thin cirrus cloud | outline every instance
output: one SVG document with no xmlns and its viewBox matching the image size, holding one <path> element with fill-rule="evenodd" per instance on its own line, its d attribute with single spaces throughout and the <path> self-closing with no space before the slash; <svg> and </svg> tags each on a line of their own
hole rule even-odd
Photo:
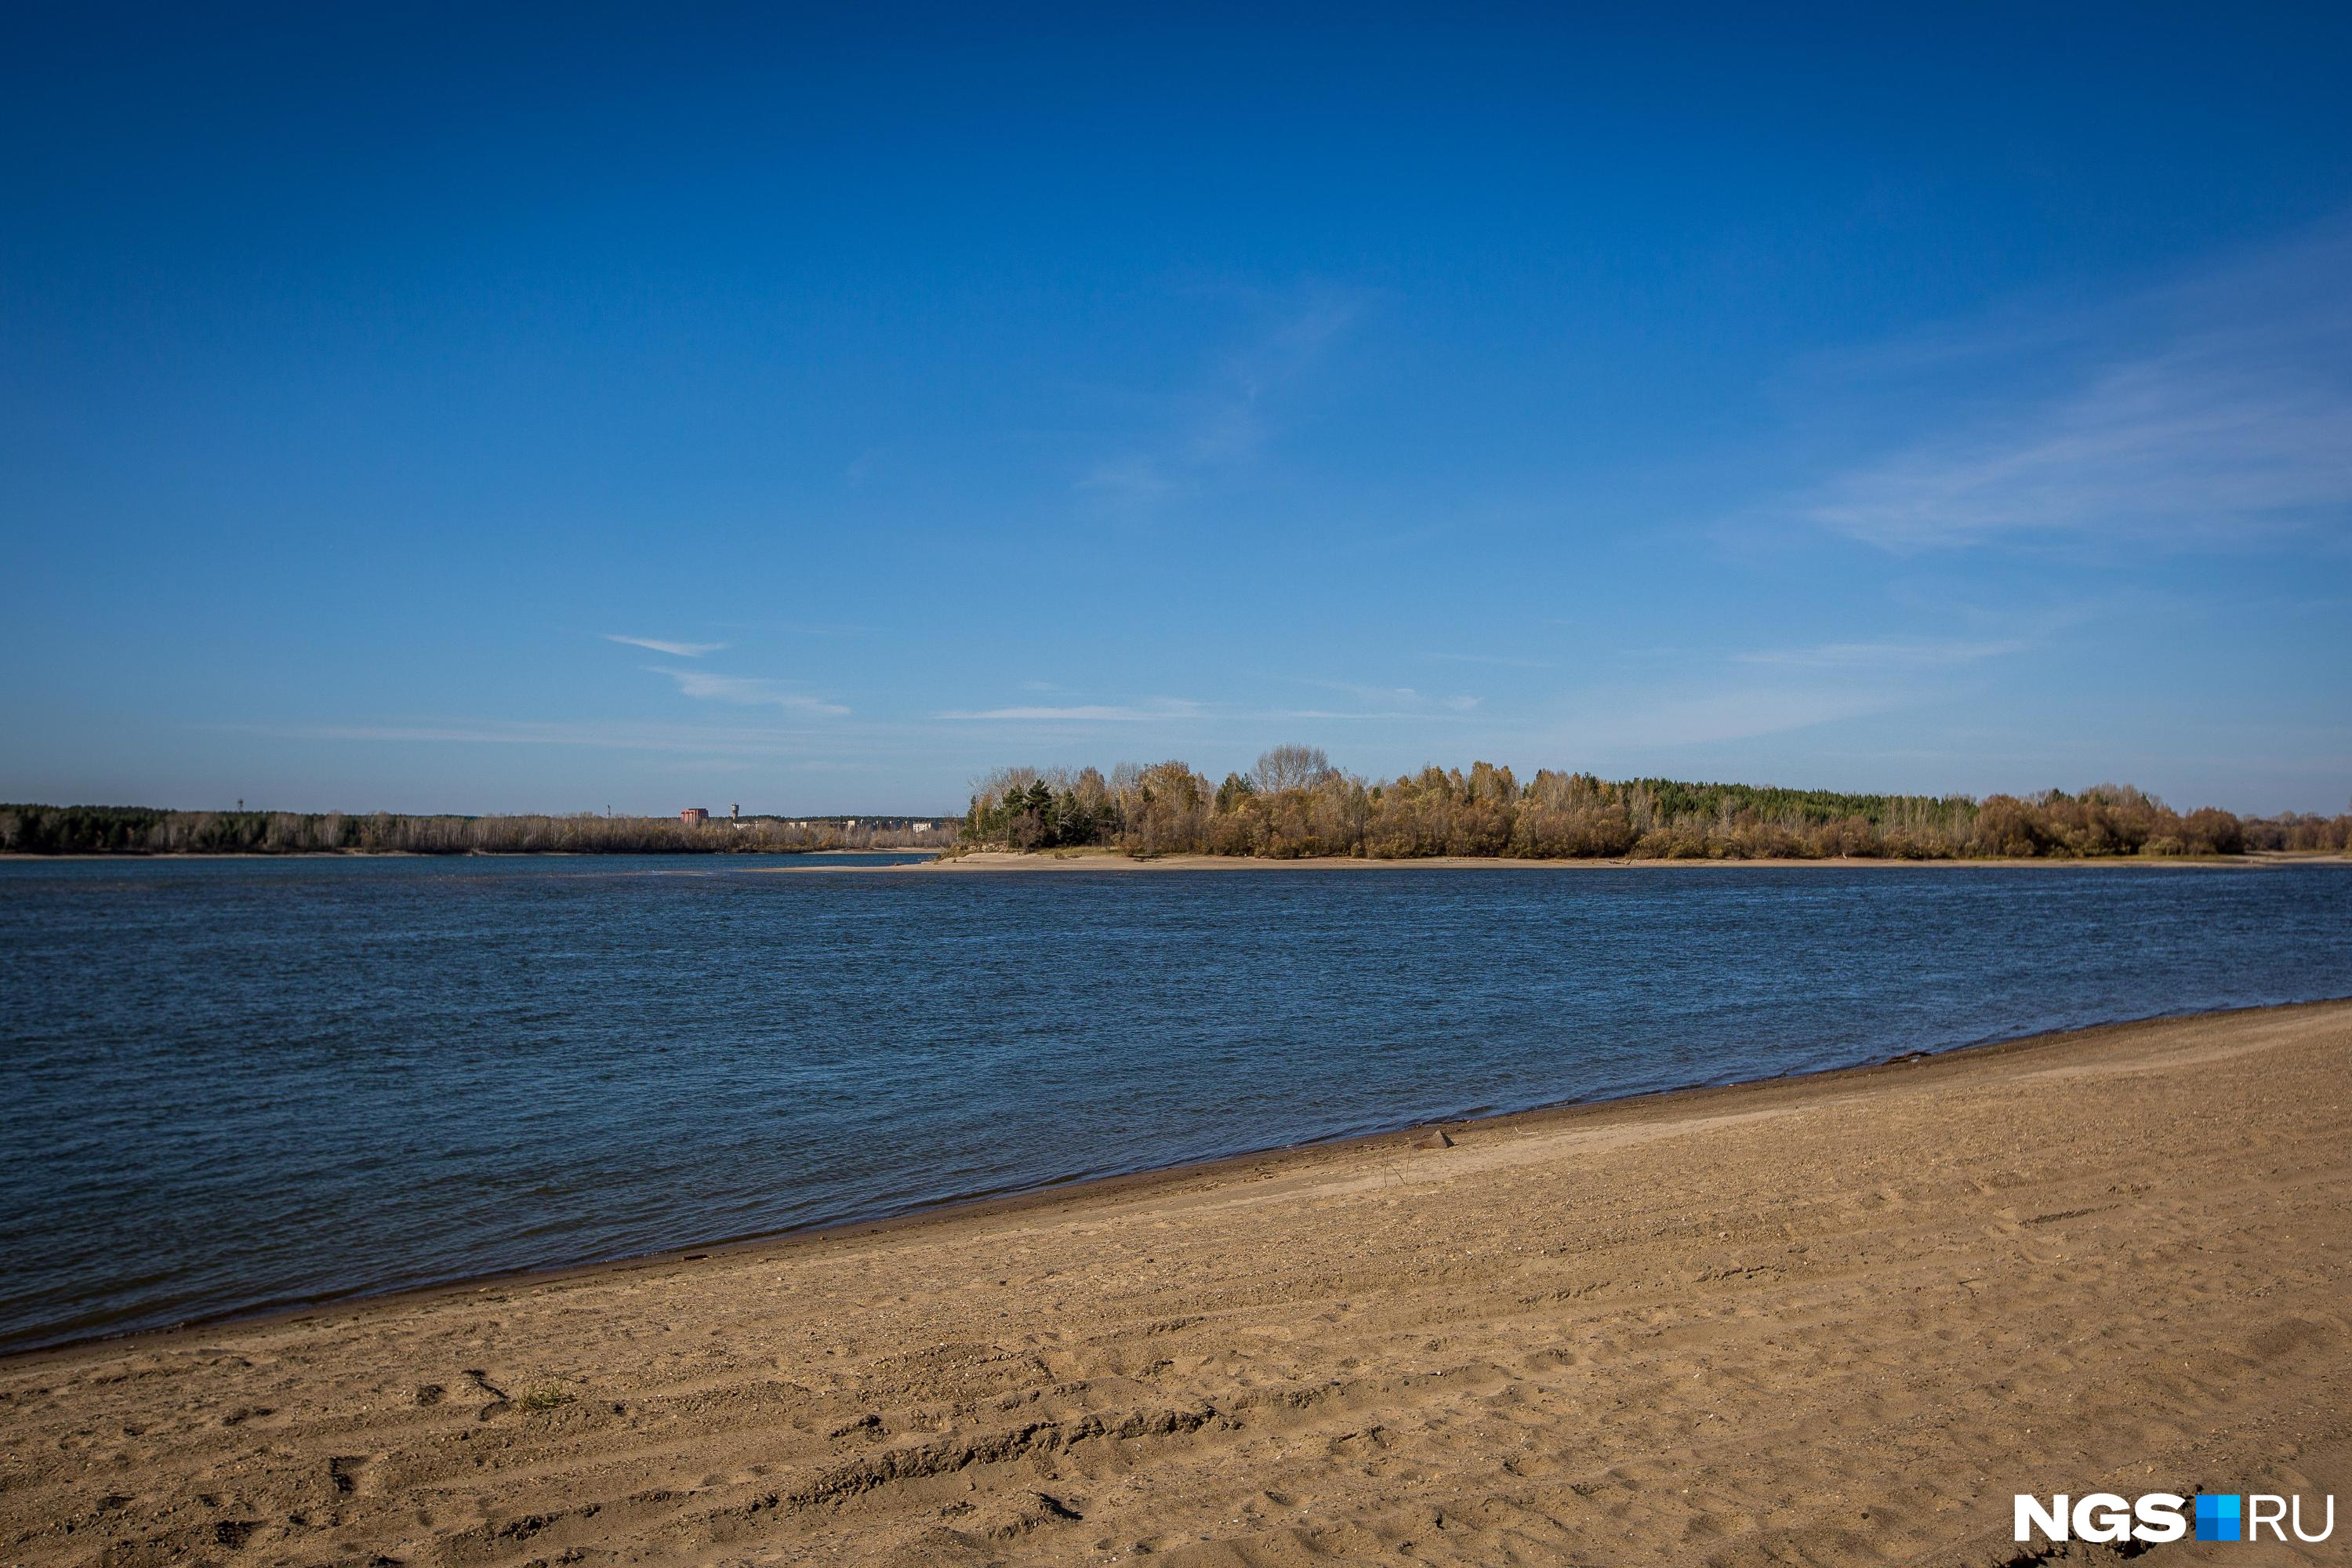
<svg viewBox="0 0 2352 1568">
<path fill-rule="evenodd" d="M 1060 706 L 1023 705 L 974 710 L 950 710 L 936 715 L 941 721 L 1021 721 L 1132 722 L 1203 718 L 1203 705 L 1186 700 L 1168 700 L 1145 705 L 1099 704 Z"/>
<path fill-rule="evenodd" d="M 647 666 L 649 670 L 673 679 L 681 696 L 742 706 L 772 706 L 792 713 L 813 717 L 833 717 L 849 714 L 850 708 L 817 699 L 767 679 L 726 675 L 707 671 Z"/>
<path fill-rule="evenodd" d="M 1305 301 L 1223 365 L 1221 390 L 1196 411 L 1184 437 L 1183 454 L 1192 463 L 1213 465 L 1245 460 L 1257 455 L 1275 429 L 1269 401 L 1312 371 L 1334 344 L 1353 329 L 1370 296 L 1360 289 L 1337 289 L 1327 285 L 1312 290 Z"/>
<path fill-rule="evenodd" d="M 1172 698 L 1137 703 L 1053 705 L 1016 705 L 977 710 L 945 710 L 933 716 L 942 721 L 1124 724 L 1160 721 L 1246 723 L 1301 721 L 1415 721 L 1468 714 L 1481 705 L 1478 697 L 1465 695 L 1431 700 L 1405 688 L 1385 692 L 1379 688 L 1340 688 L 1369 698 L 1388 697 L 1389 703 L 1354 710 L 1286 709 L 1249 710 L 1228 704 Z"/>
<path fill-rule="evenodd" d="M 1331 679 L 1303 679 L 1303 684 L 1348 694 L 1369 705 L 1376 705 L 1380 711 L 1351 715 L 1341 713 L 1334 717 L 1426 717 L 1440 710 L 1458 714 L 1470 712 L 1480 706 L 1481 699 L 1465 693 L 1434 698 L 1411 687 L 1387 688 Z"/>
<path fill-rule="evenodd" d="M 1639 767 L 1656 751 L 1741 741 L 1871 715 L 1903 704 L 1902 695 L 1867 686 L 1837 682 L 1791 688 L 1708 688 L 1696 685 L 1675 691 L 1589 693 L 1570 716 L 1571 723 L 1556 742 L 1559 750 L 1607 766 Z"/>
<path fill-rule="evenodd" d="M 2031 645 L 2022 640 L 1897 639 L 1885 641 L 1829 643 L 1808 647 L 1759 650 L 1732 655 L 1736 663 L 1814 668 L 1854 669 L 1931 668 L 1964 665 L 2023 651 Z"/>
<path fill-rule="evenodd" d="M 452 719 L 429 721 L 311 725 L 212 725 L 222 731 L 293 740 L 565 747 L 674 754 L 693 752 L 741 757 L 797 757 L 801 752 L 791 738 L 767 730 L 607 722 L 561 722 L 497 719 Z"/>
<path fill-rule="evenodd" d="M 698 643 L 642 637 L 618 634 L 604 634 L 605 640 L 678 658 L 696 658 L 726 648 L 729 645 L 722 642 Z"/>
<path fill-rule="evenodd" d="M 1113 449 L 1095 455 L 1072 481 L 1073 490 L 1096 510 L 1114 518 L 1133 521 L 1260 463 L 1285 425 L 1285 406 L 1339 343 L 1352 331 L 1372 296 L 1369 291 L 1324 285 L 1309 289 L 1271 324 L 1203 374 L 1190 390 L 1139 399 L 1153 414 L 1127 433 Z"/>
<path fill-rule="evenodd" d="M 1433 652 L 1424 656 L 1433 661 L 1521 669 L 1549 669 L 1559 668 L 1557 660 L 1531 658 L 1448 652 Z"/>
<path fill-rule="evenodd" d="M 1129 452 L 1097 460 L 1075 481 L 1074 489 L 1109 510 L 1125 513 L 1138 512 L 1157 505 L 1171 494 L 1175 486 L 1158 460 L 1144 454 Z"/>
<path fill-rule="evenodd" d="M 2011 414 L 1951 418 L 1834 473 L 1797 504 L 1799 514 L 1825 530 L 1900 555 L 2043 540 L 2106 540 L 2187 548 L 2222 548 L 2322 529 L 2342 537 L 2352 510 L 2352 315 L 2337 279 L 2352 273 L 2352 230 L 2326 234 L 2096 310 L 1988 328 L 1973 352 L 1963 339 L 1946 333 L 1909 358 L 1892 351 L 1869 368 L 1868 380 L 1909 374 L 1955 376 L 1975 387 L 1974 405 L 2015 408 Z"/>
</svg>

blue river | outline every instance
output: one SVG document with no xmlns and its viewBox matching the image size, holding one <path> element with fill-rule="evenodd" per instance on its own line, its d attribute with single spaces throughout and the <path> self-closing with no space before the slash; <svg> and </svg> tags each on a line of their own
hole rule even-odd
<svg viewBox="0 0 2352 1568">
<path fill-rule="evenodd" d="M 776 859 L 610 858 L 7 861 L 0 882 L 0 1349 L 882 1215 L 973 1196 L 1495 1110 L 1806 1071 L 2099 1022 L 2352 994 L 2352 867 L 1363 868 L 1152 874 L 778 873 Z"/>
</svg>

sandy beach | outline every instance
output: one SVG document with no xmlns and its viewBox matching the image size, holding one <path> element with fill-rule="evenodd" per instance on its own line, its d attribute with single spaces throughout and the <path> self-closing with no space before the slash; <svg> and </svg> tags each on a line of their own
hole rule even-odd
<svg viewBox="0 0 2352 1568">
<path fill-rule="evenodd" d="M 2329 1003 L 2095 1030 L 1867 1069 L 1470 1123 L 1436 1149 L 1401 1135 L 1076 1188 L 875 1227 L 83 1346 L 0 1362 L 0 1560 L 14 1563 L 2012 1563 L 2011 1494 L 2102 1489 L 2352 1493 L 2352 1003 Z M 2278 1561 L 2276 1547 L 2184 1545 L 2167 1557 Z"/>
</svg>

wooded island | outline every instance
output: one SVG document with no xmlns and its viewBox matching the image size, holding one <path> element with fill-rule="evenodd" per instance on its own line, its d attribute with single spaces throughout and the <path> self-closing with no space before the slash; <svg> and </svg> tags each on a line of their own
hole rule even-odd
<svg viewBox="0 0 2352 1568">
<path fill-rule="evenodd" d="M 1283 746 L 1215 784 L 1181 761 L 1097 770 L 1002 769 L 979 784 L 962 825 L 961 848 L 1114 847 L 1139 856 L 1200 854 L 1273 858 L 1805 858 L 1856 856 L 1920 859 L 2234 855 L 2251 850 L 2343 852 L 2352 836 L 2352 815 L 2245 817 L 2209 806 L 2181 814 L 2132 785 L 2102 784 L 2074 794 L 2053 789 L 2028 796 L 1865 795 L 1645 778 L 1616 782 L 1545 768 L 1522 785 L 1509 768 L 1483 762 L 1375 782 L 1342 773 L 1316 747 Z"/>
</svg>

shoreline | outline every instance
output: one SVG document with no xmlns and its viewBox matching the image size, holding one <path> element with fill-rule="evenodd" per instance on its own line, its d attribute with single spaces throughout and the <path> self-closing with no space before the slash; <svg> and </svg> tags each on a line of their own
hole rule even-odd
<svg viewBox="0 0 2352 1568">
<path fill-rule="evenodd" d="M 2143 856 L 1901 858 L 1548 858 L 1469 856 L 1382 858 L 1330 856 L 1287 858 L 1189 854 L 1139 858 L 1117 851 L 982 851 L 897 866 L 763 868 L 787 873 L 840 870 L 887 872 L 1139 872 L 1386 869 L 1490 869 L 1549 870 L 1715 868 L 1756 869 L 1801 868 L 1901 869 L 2158 868 L 2188 869 L 2237 868 L 2281 868 L 2309 864 L 2352 867 L 2352 856 L 2315 851 L 2252 852 L 2233 856 Z"/>
<path fill-rule="evenodd" d="M 1189 1568 L 1316 1561 L 2012 1562 L 2011 1494 L 2092 1488 L 2339 1492 L 2352 1485 L 2352 1294 L 2340 1196 L 2352 1174 L 2352 1000 L 2097 1026 L 1817 1074 L 1454 1122 L 1444 1148 L 1396 1133 L 1040 1192 L 867 1226 L 35 1352 L 0 1363 L 12 1441 L 0 1502 L 0 1555 L 24 1564 L 220 1560 L 580 1563 L 1091 1563 L 1147 1554 Z"/>
<path fill-rule="evenodd" d="M 2196 868 L 2352 866 L 2352 855 L 2319 851 L 2252 851 L 2233 855 L 1927 858 L 1869 857 L 1694 858 L 1626 857 L 1528 858 L 1507 856 L 1361 857 L 1327 856 L 1287 858 L 1195 854 L 1137 857 L 1117 850 L 975 851 L 959 856 L 929 846 L 861 849 L 597 851 L 593 850 L 466 851 L 445 854 L 404 850 L 200 851 L 32 853 L 0 849 L 0 865 L 41 863 L 334 860 L 602 859 L 621 862 L 656 858 L 689 859 L 720 864 L 782 858 L 860 860 L 881 856 L 926 857 L 923 860 L 889 865 L 753 867 L 781 872 L 844 871 L 1117 871 L 1412 869 L 1781 868 L 2084 868 L 2104 867 Z"/>
<path fill-rule="evenodd" d="M 101 1332 L 0 1352 L 0 1373 L 30 1362 L 93 1351 L 347 1315 L 359 1317 L 503 1288 L 529 1289 L 711 1260 L 789 1251 L 848 1237 L 871 1237 L 1111 1197 L 1150 1196 L 1151 1189 L 1353 1152 L 1411 1144 L 1435 1130 L 1466 1133 L 1625 1118 L 1671 1120 L 1720 1098 L 1864 1089 L 1887 1074 L 1915 1075 L 1927 1067 L 1959 1071 L 1981 1059 L 2063 1047 L 2120 1032 L 2205 1020 L 2255 1017 L 2334 1008 L 2352 1014 L 2352 996 L 2155 1016 L 1972 1042 L 1935 1051 L 1915 1051 L 1858 1063 L 1724 1083 L 1692 1083 L 1600 1099 L 1554 1100 L 1512 1110 L 1414 1121 L 1363 1132 L 1247 1150 L 1182 1163 L 1071 1176 L 1037 1184 L 928 1203 L 911 1208 L 787 1229 L 681 1242 L 649 1252 L 487 1272 L 383 1289 L 361 1287 L 335 1295 L 271 1302 L 138 1328 Z"/>
</svg>

